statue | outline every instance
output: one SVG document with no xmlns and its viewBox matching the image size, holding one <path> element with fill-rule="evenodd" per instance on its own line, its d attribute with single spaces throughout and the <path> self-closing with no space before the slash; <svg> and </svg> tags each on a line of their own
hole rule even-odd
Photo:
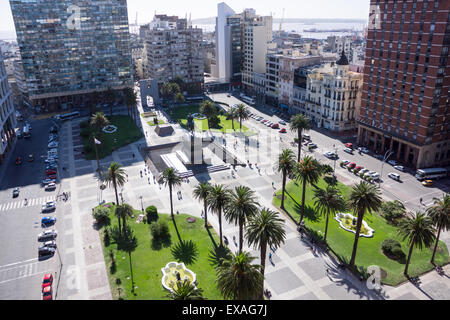
<svg viewBox="0 0 450 320">
<path fill-rule="evenodd" d="M 188 131 L 192 132 L 193 130 L 194 132 L 194 117 L 190 113 L 187 117 L 187 127 Z"/>
</svg>

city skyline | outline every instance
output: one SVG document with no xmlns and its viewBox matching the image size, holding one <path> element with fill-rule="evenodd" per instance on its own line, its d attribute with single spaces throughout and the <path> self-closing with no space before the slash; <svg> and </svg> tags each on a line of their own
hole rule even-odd
<svg viewBox="0 0 450 320">
<path fill-rule="evenodd" d="M 282 18 L 283 7 L 285 10 L 284 18 L 288 19 L 297 18 L 327 18 L 356 19 L 367 19 L 369 11 L 369 0 L 349 0 L 345 1 L 325 0 L 317 0 L 313 2 L 303 0 L 299 0 L 295 2 L 288 0 L 279 0 L 275 8 L 272 3 L 267 0 L 258 1 L 248 0 L 243 6 L 241 1 L 235 0 L 223 1 L 225 2 L 239 12 L 246 8 L 254 8 L 259 14 L 266 15 L 272 14 L 274 19 Z M 222 1 L 209 1 L 199 0 L 189 3 L 179 0 L 173 0 L 160 3 L 151 3 L 141 0 L 128 0 L 128 16 L 130 24 L 134 24 L 136 17 L 136 12 L 138 12 L 138 24 L 143 24 L 151 21 L 155 12 L 159 14 L 177 15 L 182 17 L 191 15 L 191 19 L 197 19 L 215 17 L 217 14 L 217 4 Z M 9 1 L 3 1 L 0 5 L 0 33 L 13 33 L 15 30 Z"/>
</svg>

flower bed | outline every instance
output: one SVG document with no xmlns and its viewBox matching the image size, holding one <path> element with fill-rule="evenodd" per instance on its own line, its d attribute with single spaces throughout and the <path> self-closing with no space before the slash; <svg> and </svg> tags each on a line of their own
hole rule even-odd
<svg viewBox="0 0 450 320">
<path fill-rule="evenodd" d="M 116 126 L 112 125 L 108 125 L 106 126 L 101 130 L 104 132 L 110 134 L 115 132 L 119 129 Z"/>
<path fill-rule="evenodd" d="M 348 213 L 338 213 L 334 219 L 339 222 L 341 228 L 342 228 L 347 231 L 354 233 L 356 233 L 356 218 L 352 215 Z M 368 238 L 373 237 L 374 230 L 368 226 L 366 222 L 363 219 L 360 231 L 360 236 L 362 237 L 366 237 Z"/>
<path fill-rule="evenodd" d="M 166 290 L 172 291 L 177 285 L 178 281 L 183 281 L 186 279 L 190 281 L 193 285 L 196 281 L 196 274 L 191 271 L 185 267 L 184 263 L 168 262 L 165 267 L 160 269 L 163 275 L 161 282 L 163 286 Z"/>
</svg>

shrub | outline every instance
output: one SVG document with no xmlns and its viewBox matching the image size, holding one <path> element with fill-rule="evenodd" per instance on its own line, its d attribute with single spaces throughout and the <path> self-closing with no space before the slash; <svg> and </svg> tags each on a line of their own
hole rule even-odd
<svg viewBox="0 0 450 320">
<path fill-rule="evenodd" d="M 393 201 L 383 202 L 380 208 L 379 212 L 386 221 L 391 224 L 396 225 L 398 224 L 400 219 L 402 219 L 406 212 L 406 208 L 404 206 L 400 201 L 397 200 Z"/>
<path fill-rule="evenodd" d="M 385 255 L 392 259 L 399 260 L 405 258 L 405 255 L 401 248 L 401 243 L 396 240 L 388 238 L 382 242 L 382 250 Z"/>
<path fill-rule="evenodd" d="M 95 208 L 92 214 L 97 223 L 102 224 L 107 223 L 109 220 L 110 211 L 108 208 L 102 207 L 99 207 Z"/>
<path fill-rule="evenodd" d="M 209 119 L 209 124 L 210 128 L 219 128 L 220 121 L 219 117 L 215 116 L 214 116 Z"/>
<path fill-rule="evenodd" d="M 80 136 L 84 138 L 85 138 L 89 137 L 90 133 L 90 130 L 87 128 L 83 128 L 80 132 Z"/>
<path fill-rule="evenodd" d="M 158 220 L 158 216 L 157 209 L 155 206 L 150 206 L 148 207 L 147 207 L 145 211 L 146 211 L 147 217 L 147 223 L 151 223 Z"/>
<path fill-rule="evenodd" d="M 105 246 L 109 246 L 110 242 L 110 232 L 109 228 L 106 228 L 104 232 L 104 238 L 103 236 L 104 244 Z"/>
<path fill-rule="evenodd" d="M 150 231 L 154 241 L 162 241 L 170 236 L 169 231 L 169 229 L 167 223 L 163 221 L 157 221 L 150 224 Z"/>
</svg>

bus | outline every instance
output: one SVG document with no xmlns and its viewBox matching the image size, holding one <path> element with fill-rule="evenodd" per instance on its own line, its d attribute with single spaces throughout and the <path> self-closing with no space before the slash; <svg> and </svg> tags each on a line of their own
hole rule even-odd
<svg viewBox="0 0 450 320">
<path fill-rule="evenodd" d="M 191 103 L 200 103 L 204 101 L 204 97 L 202 96 L 187 96 L 189 97 L 185 97 L 185 101 Z"/>
<path fill-rule="evenodd" d="M 253 106 L 254 104 L 255 106 L 255 99 L 249 97 L 244 95 L 244 96 L 241 97 L 244 102 L 248 103 L 248 104 Z"/>
<path fill-rule="evenodd" d="M 448 171 L 447 169 L 443 168 L 430 168 L 426 169 L 418 169 L 415 176 L 417 180 L 421 181 L 423 180 L 434 179 L 438 179 L 447 177 Z"/>
<path fill-rule="evenodd" d="M 63 121 L 72 119 L 80 116 L 80 112 L 78 111 L 74 111 L 74 112 L 63 114 L 57 115 L 54 117 L 58 120 L 62 120 Z"/>
</svg>

